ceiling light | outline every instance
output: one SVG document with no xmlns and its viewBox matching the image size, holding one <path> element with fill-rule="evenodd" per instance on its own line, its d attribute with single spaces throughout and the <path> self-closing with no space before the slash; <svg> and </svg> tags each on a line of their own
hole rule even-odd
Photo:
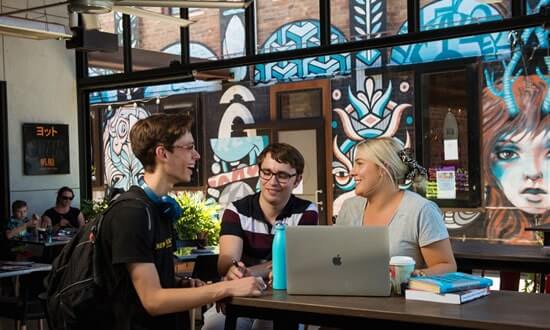
<svg viewBox="0 0 550 330">
<path fill-rule="evenodd" d="M 56 39 L 60 40 L 67 39 L 71 39 L 73 36 L 65 25 L 35 20 L 5 16 L 0 18 L 0 34 L 16 37 L 40 40 Z"/>
</svg>

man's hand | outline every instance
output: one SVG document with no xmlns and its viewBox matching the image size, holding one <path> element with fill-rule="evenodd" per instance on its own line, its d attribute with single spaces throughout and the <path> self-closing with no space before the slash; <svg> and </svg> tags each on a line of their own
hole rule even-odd
<svg viewBox="0 0 550 330">
<path fill-rule="evenodd" d="M 229 290 L 230 296 L 260 296 L 267 286 L 261 277 L 254 277 L 251 276 L 225 282 Z"/>
<path fill-rule="evenodd" d="M 225 279 L 228 280 L 233 280 L 240 279 L 244 277 L 251 276 L 252 274 L 244 264 L 243 262 L 238 262 L 237 265 L 233 265 L 231 266 L 226 274 Z"/>
</svg>

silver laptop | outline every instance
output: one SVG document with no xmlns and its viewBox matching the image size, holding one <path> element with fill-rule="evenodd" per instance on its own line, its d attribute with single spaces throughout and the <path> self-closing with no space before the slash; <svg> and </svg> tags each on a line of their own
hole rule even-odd
<svg viewBox="0 0 550 330">
<path fill-rule="evenodd" d="M 358 227 L 336 226 L 292 226 L 286 228 L 287 293 L 292 294 L 365 296 L 389 296 L 391 289 L 388 269 L 389 259 L 389 244 L 387 227 Z"/>
</svg>

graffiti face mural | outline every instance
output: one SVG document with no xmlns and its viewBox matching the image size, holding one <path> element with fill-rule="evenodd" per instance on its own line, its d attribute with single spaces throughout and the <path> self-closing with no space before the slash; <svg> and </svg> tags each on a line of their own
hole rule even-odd
<svg viewBox="0 0 550 330">
<path fill-rule="evenodd" d="M 550 173 L 550 132 L 541 131 L 537 134 L 526 132 L 512 136 L 508 134 L 503 134 L 494 145 L 491 156 L 491 172 L 495 177 L 508 200 L 515 206 L 528 213 L 540 214 L 545 212 L 545 206 L 550 205 L 550 196 L 548 190 L 548 177 Z"/>
<path fill-rule="evenodd" d="M 103 141 L 105 164 L 105 183 L 112 188 L 121 188 L 127 191 L 131 185 L 139 184 L 140 180 L 143 175 L 143 167 L 140 161 L 136 158 L 131 149 L 129 138 L 129 133 L 132 126 L 140 119 L 147 118 L 150 114 L 142 108 L 131 106 L 126 106 L 112 110 L 106 112 L 104 123 Z"/>
<path fill-rule="evenodd" d="M 483 93 L 483 154 L 485 158 L 484 174 L 487 193 L 488 220 L 486 230 L 488 238 L 507 239 L 517 241 L 534 240 L 533 233 L 523 230 L 527 227 L 542 223 L 550 222 L 550 180 L 550 97 L 548 89 L 550 82 L 547 72 L 550 65 L 550 58 L 546 57 L 544 63 L 534 64 L 536 74 L 526 75 L 529 67 L 517 68 L 518 64 L 522 62 L 522 51 L 516 50 L 505 67 L 501 82 L 495 83 L 489 69 L 484 70 L 488 86 Z M 535 29 L 525 29 L 521 37 L 525 41 L 534 35 L 541 41 L 547 40 L 547 34 L 539 36 Z"/>
</svg>

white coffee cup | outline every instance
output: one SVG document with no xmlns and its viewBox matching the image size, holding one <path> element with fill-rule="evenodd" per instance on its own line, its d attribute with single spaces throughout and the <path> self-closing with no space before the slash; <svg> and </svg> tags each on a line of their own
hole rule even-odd
<svg viewBox="0 0 550 330">
<path fill-rule="evenodd" d="M 389 267 L 390 279 L 392 287 L 392 293 L 396 295 L 404 295 L 404 290 L 415 268 L 415 261 L 413 258 L 406 256 L 393 256 L 390 260 Z"/>
</svg>

